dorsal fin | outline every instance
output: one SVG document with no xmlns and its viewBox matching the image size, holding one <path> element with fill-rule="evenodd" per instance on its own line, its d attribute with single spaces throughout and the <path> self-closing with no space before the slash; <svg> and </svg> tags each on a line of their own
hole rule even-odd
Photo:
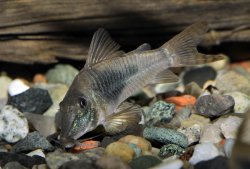
<svg viewBox="0 0 250 169">
<path fill-rule="evenodd" d="M 122 53 L 122 51 L 118 51 L 118 50 L 120 47 L 120 45 L 114 41 L 112 39 L 109 34 L 105 29 L 101 28 L 99 28 L 94 34 L 92 39 L 88 53 L 88 57 L 85 66 L 85 68 L 89 68 L 95 64 L 100 62 L 104 60 L 111 59 L 109 58 L 115 57 Z"/>
<path fill-rule="evenodd" d="M 147 43 L 145 43 L 141 45 L 132 51 L 131 51 L 125 54 L 128 55 L 132 54 L 136 52 L 141 52 L 149 50 L 151 50 L 151 45 Z"/>
<path fill-rule="evenodd" d="M 144 51 L 151 50 L 151 45 L 147 43 L 145 43 L 141 45 L 134 50 L 135 51 Z"/>
</svg>

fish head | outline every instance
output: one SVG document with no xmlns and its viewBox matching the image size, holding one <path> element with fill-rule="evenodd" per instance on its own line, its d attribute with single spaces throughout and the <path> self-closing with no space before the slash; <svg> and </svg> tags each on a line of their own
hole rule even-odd
<svg viewBox="0 0 250 169">
<path fill-rule="evenodd" d="M 98 126 L 97 121 L 98 123 L 98 119 L 96 105 L 95 100 L 87 94 L 85 93 L 89 93 L 89 91 L 84 93 L 82 90 L 78 90 L 78 86 L 77 88 L 73 83 L 69 90 L 60 104 L 59 115 L 57 121 L 60 121 L 56 124 L 61 128 L 60 139 L 61 144 L 65 146 L 66 147 L 72 147 L 77 139 L 82 136 L 86 133 L 93 130 Z"/>
</svg>

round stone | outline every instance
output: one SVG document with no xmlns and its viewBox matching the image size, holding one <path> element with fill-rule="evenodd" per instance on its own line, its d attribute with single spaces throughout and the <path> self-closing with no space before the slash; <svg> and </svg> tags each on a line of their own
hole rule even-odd
<svg viewBox="0 0 250 169">
<path fill-rule="evenodd" d="M 215 94 L 211 94 L 213 95 L 206 95 L 199 97 L 195 105 L 195 108 L 198 114 L 208 117 L 218 117 L 229 113 L 233 111 L 235 102 L 232 96 Z"/>
<path fill-rule="evenodd" d="M 121 158 L 124 162 L 128 162 L 132 160 L 135 154 L 134 150 L 127 144 L 122 142 L 114 142 L 110 144 L 106 147 L 106 152 L 108 155 L 117 156 Z"/>
<path fill-rule="evenodd" d="M 10 105 L 7 105 L 3 107 L 0 113 L 0 138 L 3 139 L 8 142 L 13 143 L 14 143 L 26 137 L 29 131 L 28 122 L 24 115 L 17 109 Z"/>
<path fill-rule="evenodd" d="M 150 142 L 148 141 L 144 138 L 137 136 L 132 135 L 128 135 L 124 137 L 123 137 L 120 139 L 118 140 L 125 143 L 131 143 L 137 145 L 141 150 L 146 151 L 150 151 L 152 147 Z"/>
</svg>

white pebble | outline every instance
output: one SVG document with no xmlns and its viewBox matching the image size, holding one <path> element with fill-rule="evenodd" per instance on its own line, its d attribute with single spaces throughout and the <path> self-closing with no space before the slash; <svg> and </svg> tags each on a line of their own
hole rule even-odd
<svg viewBox="0 0 250 169">
<path fill-rule="evenodd" d="M 177 130 L 180 132 L 184 134 L 188 138 L 188 142 L 190 146 L 191 144 L 196 142 L 199 141 L 201 133 L 201 126 L 197 124 L 193 124 L 192 126 L 188 127 L 181 127 Z"/>
<path fill-rule="evenodd" d="M 43 149 L 38 149 L 36 150 L 35 150 L 27 154 L 27 155 L 33 157 L 31 156 L 37 155 L 42 157 L 45 158 L 45 155 L 43 151 L 41 150 Z"/>
<path fill-rule="evenodd" d="M 217 143 L 221 141 L 222 139 L 221 135 L 221 131 L 219 127 L 216 125 L 210 124 L 206 126 L 205 126 L 199 142 L 202 143 Z"/>
<path fill-rule="evenodd" d="M 14 80 L 13 80 L 9 86 L 8 91 L 8 93 L 11 95 L 9 96 L 13 96 L 21 93 L 29 89 L 30 87 L 24 83 L 21 79 L 16 79 Z"/>
<path fill-rule="evenodd" d="M 233 139 L 226 139 L 224 146 L 224 151 L 226 156 L 229 158 L 231 157 L 233 147 L 235 143 L 235 140 Z"/>
<path fill-rule="evenodd" d="M 243 120 L 244 119 L 234 116 L 230 116 L 226 118 L 225 119 L 223 123 L 222 123 L 220 127 L 221 127 L 221 130 L 223 134 L 226 139 L 230 138 L 235 139 L 238 131 L 238 129 Z"/>
<path fill-rule="evenodd" d="M 154 167 L 150 168 L 151 169 L 178 169 L 182 168 L 183 164 L 184 164 L 182 160 L 178 159 L 173 159 L 175 160 L 171 160 L 165 161 Z"/>
<path fill-rule="evenodd" d="M 4 99 L 8 98 L 8 88 L 12 80 L 8 77 L 6 76 L 0 76 L 0 87 L 1 85 L 0 89 L 1 87 L 0 95 L 0 99 Z"/>
<path fill-rule="evenodd" d="M 3 139 L 7 141 L 7 142 L 14 143 L 22 139 L 27 135 L 29 130 L 28 126 L 28 122 L 24 115 L 19 111 L 15 108 L 10 105 L 7 105 L 3 107 L 0 113 L 0 139 Z"/>
<path fill-rule="evenodd" d="M 210 143 L 202 143 L 204 144 L 199 144 L 195 146 L 193 155 L 190 159 L 189 162 L 194 165 L 198 163 L 198 162 L 205 161 L 212 159 L 220 155 L 220 153 L 216 146 L 214 144 Z"/>
</svg>

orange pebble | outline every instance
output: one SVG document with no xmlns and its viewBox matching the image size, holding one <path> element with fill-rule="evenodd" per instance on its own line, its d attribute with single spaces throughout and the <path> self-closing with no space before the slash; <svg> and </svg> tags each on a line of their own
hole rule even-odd
<svg viewBox="0 0 250 169">
<path fill-rule="evenodd" d="M 36 74 L 33 79 L 33 82 L 36 83 L 47 83 L 47 80 L 45 75 L 41 74 Z"/>
<path fill-rule="evenodd" d="M 248 69 L 246 68 L 250 68 L 250 62 L 241 62 L 240 64 L 243 68 Z"/>
<path fill-rule="evenodd" d="M 175 107 L 184 107 L 188 105 L 194 105 L 196 102 L 196 98 L 194 96 L 190 95 L 185 95 L 181 96 L 178 96 L 166 98 L 165 101 L 170 102 L 168 103 L 173 103 L 177 106 Z"/>
<path fill-rule="evenodd" d="M 98 147 L 100 144 L 100 142 L 99 141 L 89 140 L 90 141 L 85 141 L 77 145 L 75 145 L 75 148 L 74 146 L 73 151 L 79 151 L 91 149 Z"/>
</svg>

